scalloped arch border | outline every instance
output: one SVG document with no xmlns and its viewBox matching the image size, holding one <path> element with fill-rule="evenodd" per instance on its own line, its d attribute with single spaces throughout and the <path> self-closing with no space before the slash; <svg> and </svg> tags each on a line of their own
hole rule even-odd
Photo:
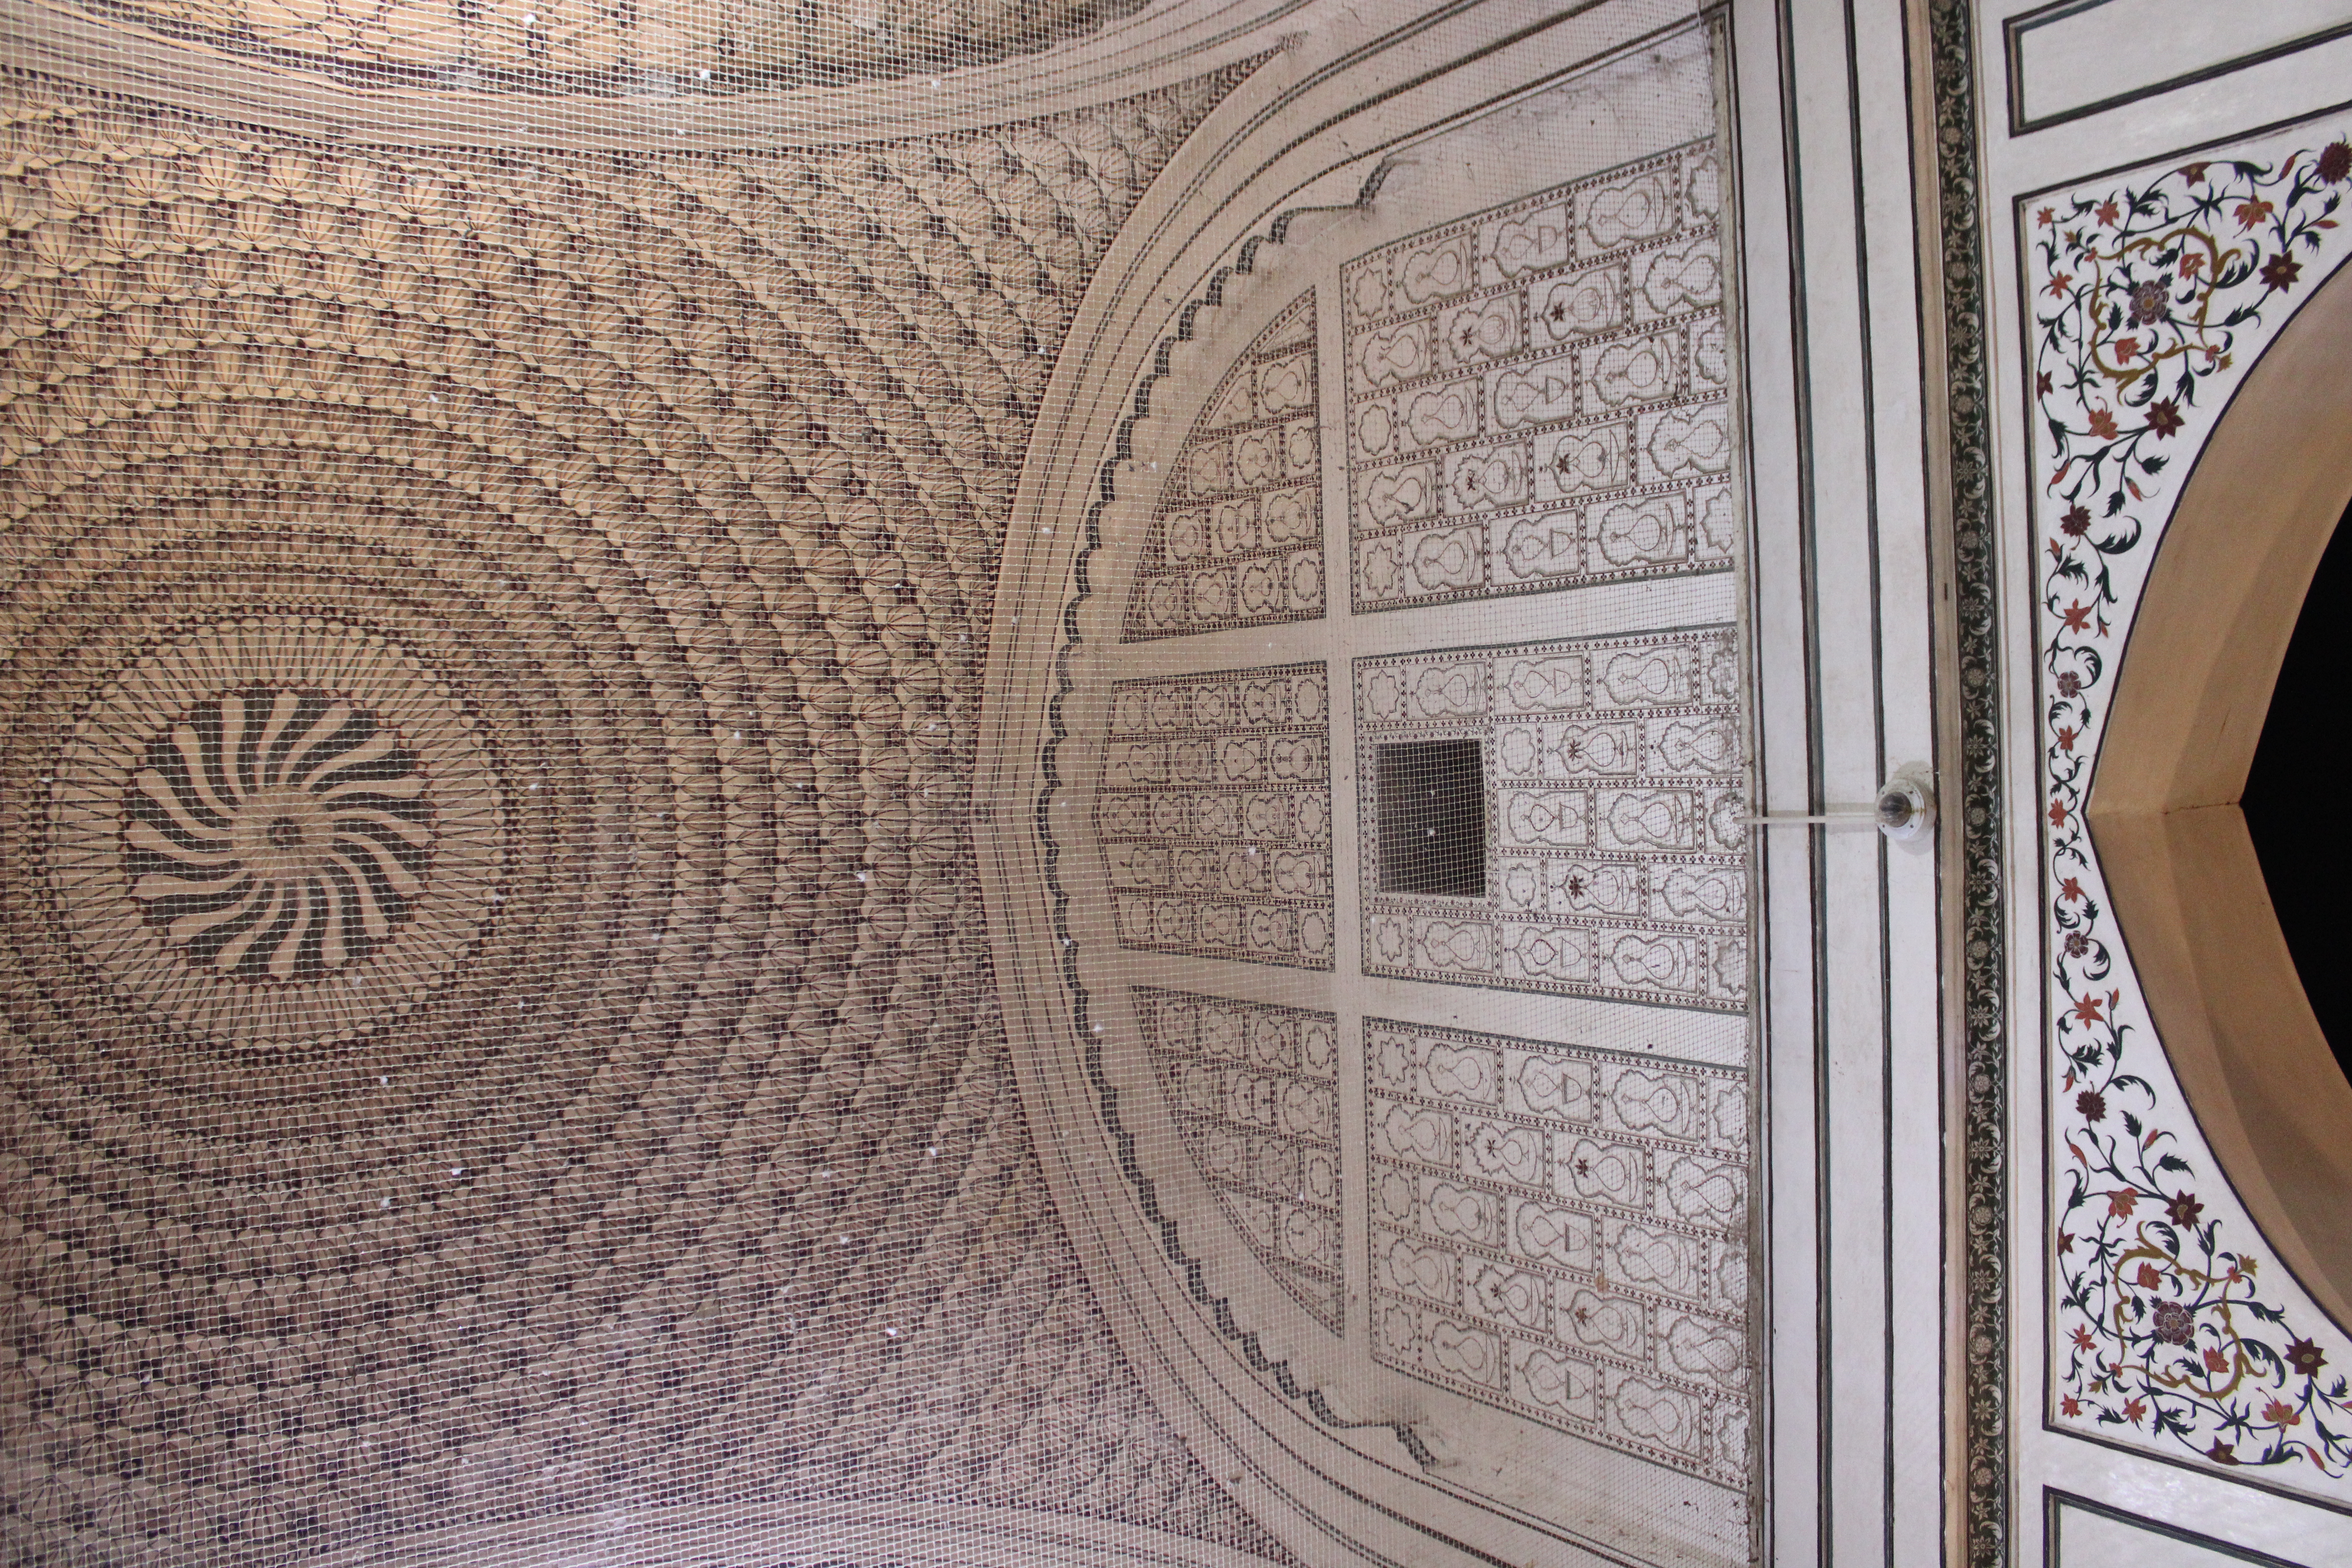
<svg viewBox="0 0 2352 1568">
<path fill-rule="evenodd" d="M 1168 1214 L 1136 1184 L 1145 1173 L 1125 1132 L 1068 946 L 1071 900 L 1058 884 L 1058 747 L 1072 735 L 1060 714 L 1072 694 L 1076 605 L 1096 594 L 1090 563 L 1119 491 L 1119 465 L 1133 460 L 1160 380 L 1178 371 L 1176 347 L 1203 331 L 1199 316 L 1265 263 L 1265 246 L 1298 241 L 1321 214 L 1351 214 L 1385 176 L 1391 150 L 1699 28 L 1719 38 L 1720 17 L 1670 1 L 1526 20 L 1452 5 L 1375 40 L 1313 38 L 1274 58 L 1213 112 L 1163 174 L 1098 270 L 1047 392 L 1047 412 L 1027 459 L 999 586 L 976 796 L 983 880 L 1022 1092 L 1045 1129 L 1063 1120 L 1071 1139 L 1044 1138 L 1048 1181 L 1130 1356 L 1157 1399 L 1246 1508 L 1310 1563 L 1517 1563 L 1533 1555 L 1614 1560 L 1619 1552 L 1580 1529 L 1457 1487 L 1423 1465 L 1427 1444 L 1391 1411 L 1353 1426 L 1221 1305 Z M 1534 57 L 1515 71 L 1497 58 L 1520 47 Z M 1385 66 L 1377 92 L 1360 85 Z"/>
</svg>

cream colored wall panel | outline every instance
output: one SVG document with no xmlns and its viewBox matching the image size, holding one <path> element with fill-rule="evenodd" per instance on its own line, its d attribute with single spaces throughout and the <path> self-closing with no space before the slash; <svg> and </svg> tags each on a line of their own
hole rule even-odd
<svg viewBox="0 0 2352 1568">
<path fill-rule="evenodd" d="M 2303 1409 L 2338 1398 L 2341 1331 L 2284 1264 L 2296 1239 L 2257 1226 L 2263 1193 L 2233 1177 L 2235 1158 L 2191 1110 L 2193 1055 L 2147 1003 L 2183 978 L 2131 933 L 2140 896 L 2101 868 L 2115 833 L 2082 830 L 2083 791 L 2094 756 L 2126 796 L 2170 785 L 2109 757 L 2118 683 L 2132 684 L 2135 658 L 2179 629 L 2152 620 L 2141 584 L 2182 503 L 2218 453 L 2210 437 L 2343 255 L 2334 203 L 2344 39 L 2316 41 L 2021 134 L 2002 134 L 2007 83 L 1989 69 L 1983 147 L 1992 454 L 2009 688 L 1997 706 L 1969 708 L 2001 725 L 2011 831 L 2039 852 L 2012 879 L 2016 1017 L 2037 1020 L 2043 1044 L 2009 1060 L 2016 1141 L 1996 1152 L 2016 1174 L 2005 1266 L 2016 1282 L 2011 1371 L 2015 1551 L 2049 1547 L 2034 1490 L 2050 1486 L 2119 1515 L 2292 1563 L 2336 1561 L 2346 1551 L 2340 1464 Z M 2202 1343 L 2204 1313 L 2231 1289 L 2262 1298 L 2227 1310 L 2235 1331 L 2268 1349 Z M 1986 11 L 1977 32 L 1979 62 L 1996 59 L 2003 16 L 2029 14 L 2021 5 Z M 2100 1180 L 2102 1166 L 2128 1146 L 2146 1181 Z M 2181 1267 L 2213 1278 L 2215 1293 L 2164 1291 Z M 2217 1404 L 2213 1363 L 2247 1376 Z M 2128 1259 L 2105 1239 L 2126 1233 L 2153 1247 Z M 2285 489 L 2305 484 L 2302 460 L 2279 468 Z M 2208 1269 L 2191 1254 L 2208 1245 L 2231 1257 Z M 2140 245 L 2141 224 L 2185 243 Z M 2070 564 L 2096 561 L 2078 593 Z M 2215 63 L 2189 49 L 2183 68 Z"/>
<path fill-rule="evenodd" d="M 2052 1513 L 2055 1525 L 2051 1554 L 2052 1568 L 2234 1568 L 2249 1563 L 2276 1568 L 2286 1561 L 2267 1553 L 2238 1549 L 2213 1538 L 2168 1529 L 2088 1507 L 2063 1498 L 2053 1500 Z"/>
<path fill-rule="evenodd" d="M 2189 0 L 2063 0 L 2012 17 L 2006 23 L 2013 126 L 2028 130 L 2156 94 L 2184 83 L 2328 39 L 2352 28 L 2352 11 L 2339 0 L 2275 0 L 2255 6 L 2214 6 Z"/>
</svg>

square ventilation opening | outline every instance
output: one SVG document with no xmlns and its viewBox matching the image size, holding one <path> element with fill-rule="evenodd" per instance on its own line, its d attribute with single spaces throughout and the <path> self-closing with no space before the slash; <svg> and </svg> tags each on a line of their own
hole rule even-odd
<svg viewBox="0 0 2352 1568">
<path fill-rule="evenodd" d="M 1379 884 L 1381 892 L 1475 898 L 1486 894 L 1486 811 L 1481 742 L 1476 738 L 1381 744 L 1377 749 Z"/>
</svg>

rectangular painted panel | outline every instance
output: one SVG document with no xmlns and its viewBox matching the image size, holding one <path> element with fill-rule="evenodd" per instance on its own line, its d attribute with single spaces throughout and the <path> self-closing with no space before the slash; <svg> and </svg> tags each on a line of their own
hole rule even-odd
<svg viewBox="0 0 2352 1568">
<path fill-rule="evenodd" d="M 1183 1145 L 1228 1220 L 1281 1286 L 1335 1333 L 1340 1331 L 1343 1303 L 1339 1212 L 1343 1197 L 1337 1101 L 1337 1023 L 1332 1014 L 1139 986 L 1130 992 L 1155 1074 Z"/>
<path fill-rule="evenodd" d="M 1485 747 L 1488 877 L 1479 897 L 1374 891 L 1364 900 L 1364 971 L 1371 974 L 1734 1012 L 1746 1008 L 1748 933 L 1747 797 L 1738 703 L 1738 663 L 1733 627 L 1715 625 L 1628 637 L 1441 650 L 1355 662 L 1359 791 L 1375 790 L 1378 748 L 1405 742 L 1477 738 Z M 1366 865 L 1379 864 L 1377 801 L 1367 797 L 1360 810 L 1360 853 Z"/>
<path fill-rule="evenodd" d="M 1559 1428 L 1731 1485 L 1748 1475 L 1748 1076 L 1741 1071 L 1370 1018 L 1364 1022 L 1373 1355 L 1386 1365 Z"/>
<path fill-rule="evenodd" d="M 2262 4 L 2214 5 L 2209 0 L 2076 0 L 2022 16 L 2008 24 L 2012 128 L 2021 131 L 2070 118 L 2253 62 L 2352 30 L 2352 9 L 2342 0 L 2262 0 Z"/>
<path fill-rule="evenodd" d="M 1353 603 L 1359 612 L 1571 587 L 1592 582 L 1728 569 L 1738 538 L 1731 482 L 1730 353 L 1722 305 L 1721 169 L 1711 141 L 1465 219 L 1370 253 L 1342 268 Z"/>
<path fill-rule="evenodd" d="M 2051 1514 L 2055 1539 L 2052 1552 L 2052 1568 L 2245 1568 L 2248 1563 L 2265 1568 L 2292 1568 L 2287 1560 L 2240 1548 L 2151 1521 L 2143 1523 L 2102 1508 L 2083 1505 L 2063 1498 L 2056 1500 Z"/>
<path fill-rule="evenodd" d="M 1139 574 L 1129 592 L 1123 640 L 1130 642 L 1318 616 L 1324 613 L 1319 437 L 1316 425 L 1315 320 L 1311 292 L 1285 310 L 1228 371 L 1192 427 L 1157 501 Z"/>
</svg>

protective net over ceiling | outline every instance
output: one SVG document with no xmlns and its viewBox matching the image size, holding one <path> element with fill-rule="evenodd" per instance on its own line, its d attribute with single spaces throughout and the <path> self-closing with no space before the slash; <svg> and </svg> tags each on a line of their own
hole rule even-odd
<svg viewBox="0 0 2352 1568">
<path fill-rule="evenodd" d="M 1153 181 L 1277 40 L 1140 89 L 1093 92 L 1075 65 L 1134 5 L 22 1 L 0 55 L 0 1536 L 20 1564 L 1297 1564 L 1255 1470 L 1212 1444 L 1051 1171 L 1094 1171 L 1132 1212 L 1149 1269 L 1255 1392 L 1402 1474 L 1450 1479 L 1480 1444 L 1545 1473 L 1591 1473 L 1672 1521 L 1643 1561 L 1727 1562 L 1749 1497 L 1746 866 L 1720 167 L 1699 33 L 1647 143 L 1391 226 L 1310 272 L 1103 304 L 1195 345 L 1097 388 L 1065 353 L 1122 225 L 1153 199 L 1155 233 L 1207 220 Z M 824 93 L 906 94 L 903 126 L 802 139 L 761 132 Z M 1548 595 L 1642 582 L 1684 596 L 1675 626 L 1552 618 Z M 1092 499 L 1015 492 L 1076 422 L 1071 401 L 1149 417 L 1063 464 Z M 646 105 L 724 101 L 735 144 L 640 133 Z M 1055 530 L 1097 552 L 1033 591 L 1007 573 Z M 980 826 L 1013 800 L 1047 870 L 1010 869 Z M 1082 1098 L 1015 1077 L 1043 1028 Z M 1055 1009 L 1007 998 L 1012 963 L 1058 973 Z M 946 120 L 918 100 L 959 71 L 971 87 Z"/>
</svg>

